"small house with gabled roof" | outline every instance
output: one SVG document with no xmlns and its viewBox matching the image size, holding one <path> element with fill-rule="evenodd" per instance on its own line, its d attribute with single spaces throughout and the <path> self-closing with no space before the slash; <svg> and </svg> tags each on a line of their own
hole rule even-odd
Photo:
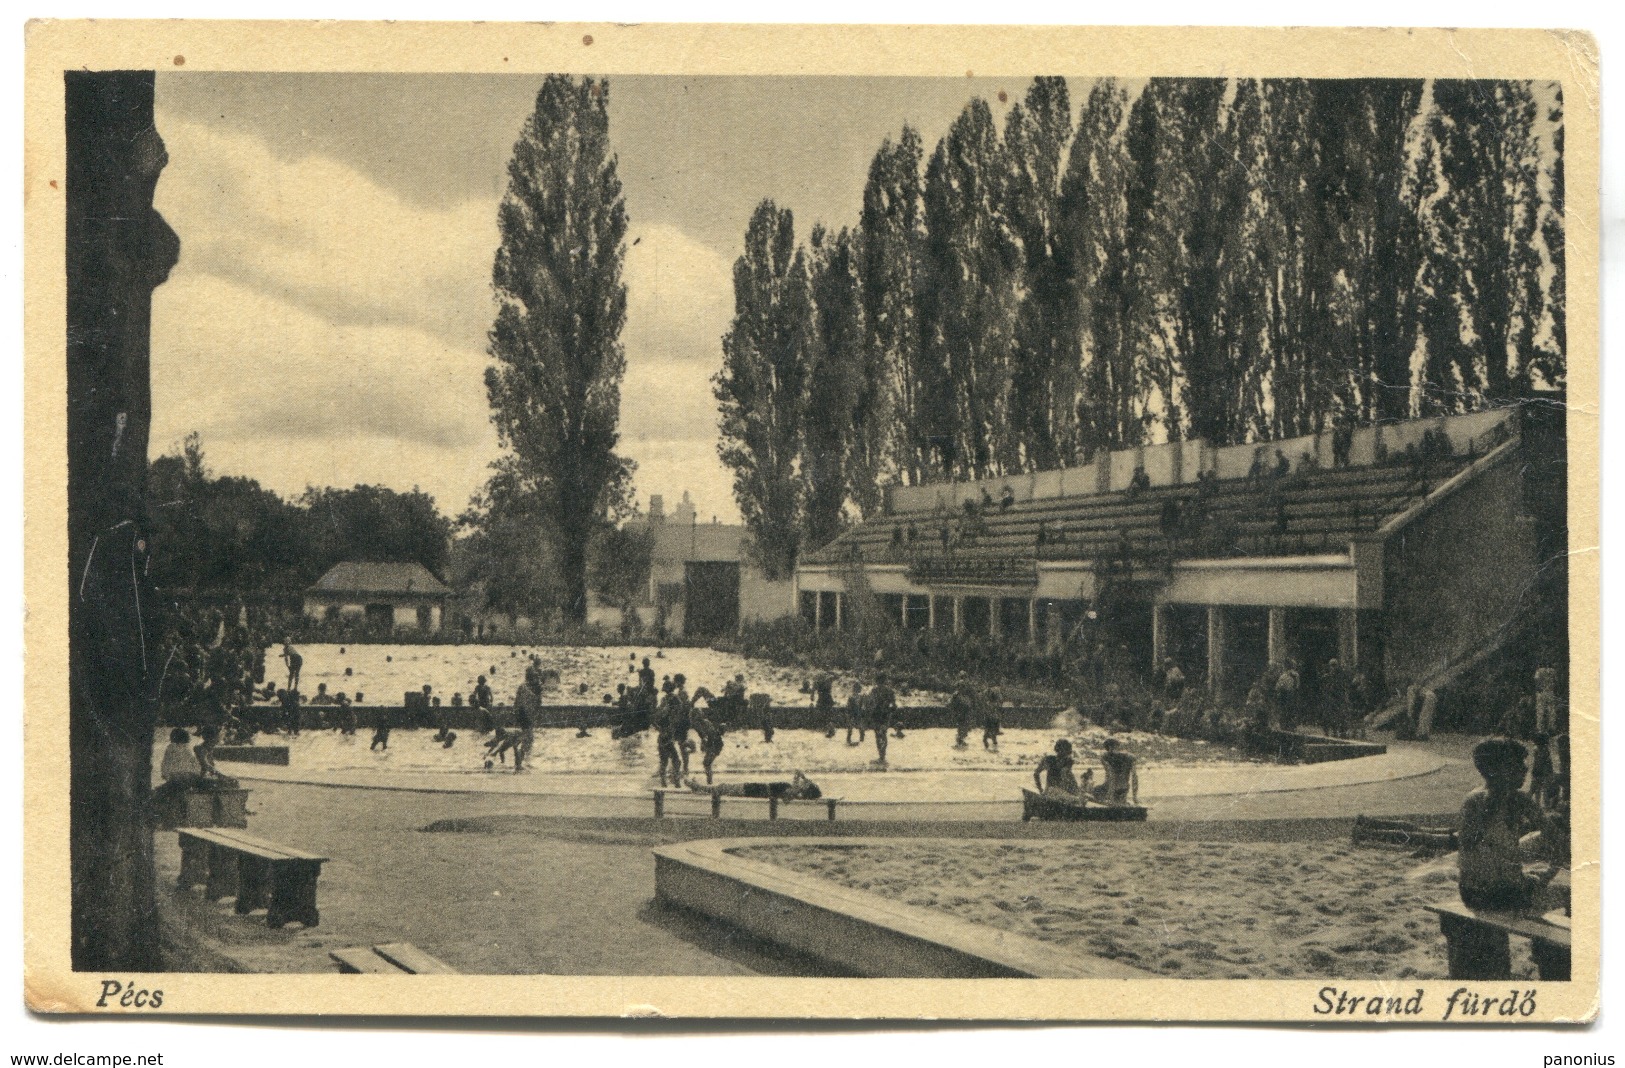
<svg viewBox="0 0 1625 1068">
<path fill-rule="evenodd" d="M 375 562 L 347 561 L 335 565 L 304 593 L 304 614 L 312 620 L 334 622 L 362 622 L 381 630 L 416 630 L 423 633 L 435 633 L 441 628 L 445 603 L 453 592 L 423 565 L 415 562 Z"/>
</svg>

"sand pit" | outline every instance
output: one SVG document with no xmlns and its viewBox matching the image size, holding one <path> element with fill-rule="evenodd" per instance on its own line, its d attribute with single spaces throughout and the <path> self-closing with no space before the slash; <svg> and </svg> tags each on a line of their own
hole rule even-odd
<svg viewBox="0 0 1625 1068">
<path fill-rule="evenodd" d="M 1454 857 L 1425 863 L 1394 852 L 1353 848 L 1346 843 L 1230 843 L 1119 841 L 1107 843 L 1005 843 L 981 841 L 922 844 L 900 840 L 886 846 L 767 844 L 737 850 L 738 855 L 1105 958 L 1121 961 L 1170 978 L 1442 979 L 1447 973 L 1444 940 L 1424 905 L 1456 896 Z M 1532 979 L 1534 966 L 1515 946 L 1514 976 Z"/>
</svg>

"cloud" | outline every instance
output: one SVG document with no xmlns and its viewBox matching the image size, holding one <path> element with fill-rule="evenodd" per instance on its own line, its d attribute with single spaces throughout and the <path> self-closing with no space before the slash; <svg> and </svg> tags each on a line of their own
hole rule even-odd
<svg viewBox="0 0 1625 1068">
<path fill-rule="evenodd" d="M 497 242 L 495 201 L 465 200 L 441 208 L 403 199 L 351 166 L 324 156 L 279 157 L 252 134 L 159 115 L 170 156 L 155 202 L 182 238 L 181 263 L 155 295 L 153 332 L 154 452 L 163 452 L 194 428 L 202 433 L 209 460 L 220 472 L 247 475 L 286 495 L 314 485 L 374 482 L 402 490 L 418 484 L 454 514 L 482 482 L 498 449 L 483 386 L 485 333 L 491 321 L 490 262 Z M 716 412 L 708 380 L 720 364 L 720 339 L 732 315 L 731 260 L 673 225 L 635 226 L 624 269 L 629 292 L 621 448 L 640 463 L 638 493 L 692 491 L 705 514 L 735 515 L 727 475 L 716 458 Z"/>
<path fill-rule="evenodd" d="M 709 381 L 721 365 L 721 338 L 733 317 L 732 260 L 675 226 L 661 224 L 639 227 L 634 223 L 632 234 L 640 240 L 629 248 L 625 268 L 628 291 L 628 318 L 624 339 L 628 364 L 622 390 L 621 451 L 639 463 L 634 486 L 642 499 L 655 492 L 674 500 L 688 489 L 700 513 L 707 517 L 715 513 L 725 522 L 737 521 L 738 513 L 732 497 L 730 476 L 717 457 L 717 409 Z"/>
<path fill-rule="evenodd" d="M 410 325 L 458 343 L 481 342 L 494 312 L 488 281 L 497 240 L 495 200 L 464 200 L 440 210 L 402 199 L 355 169 L 322 155 L 281 159 L 252 135 L 197 124 L 161 114 L 158 123 L 171 157 L 156 191 L 155 204 L 183 239 L 182 270 L 210 274 L 247 285 L 343 325 Z"/>
<path fill-rule="evenodd" d="M 483 387 L 484 354 L 469 348 L 458 348 L 417 327 L 336 325 L 312 312 L 241 284 L 213 276 L 177 273 L 153 295 L 153 449 L 161 452 L 194 428 L 202 433 L 208 455 L 220 470 L 249 475 L 282 492 L 296 492 L 308 484 L 376 482 L 404 489 L 418 483 L 435 494 L 448 510 L 460 508 L 483 477 L 483 468 L 497 452 Z"/>
<path fill-rule="evenodd" d="M 629 247 L 623 274 L 628 287 L 627 326 L 623 337 L 630 362 L 643 359 L 718 360 L 721 340 L 733 313 L 732 261 L 674 226 L 657 224 L 631 230 L 637 242 Z"/>
</svg>

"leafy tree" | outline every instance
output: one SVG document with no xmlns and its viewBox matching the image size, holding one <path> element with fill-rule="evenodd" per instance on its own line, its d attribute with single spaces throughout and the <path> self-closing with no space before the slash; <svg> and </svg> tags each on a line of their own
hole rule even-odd
<svg viewBox="0 0 1625 1068">
<path fill-rule="evenodd" d="M 437 575 L 445 575 L 452 523 L 440 514 L 432 497 L 416 489 L 404 494 L 381 486 L 359 485 L 349 489 L 309 487 L 298 501 L 308 514 L 308 537 L 320 571 L 344 560 L 404 562 L 416 561 Z"/>
<path fill-rule="evenodd" d="M 1546 300 L 1551 319 L 1549 347 L 1534 356 L 1534 370 L 1550 385 L 1562 387 L 1566 380 L 1566 269 L 1563 98 L 1561 84 L 1554 86 L 1555 101 L 1547 116 L 1552 126 L 1552 161 L 1548 169 L 1548 210 L 1540 227 L 1550 261 L 1550 279 Z"/>
<path fill-rule="evenodd" d="M 1499 402 L 1524 393 L 1535 358 L 1535 338 L 1543 317 L 1542 264 L 1533 238 L 1540 221 L 1539 157 L 1534 125 L 1537 110 L 1529 82 L 1439 79 L 1433 83 L 1434 110 L 1429 127 L 1436 144 L 1443 187 L 1433 206 L 1441 254 L 1461 265 L 1453 278 L 1453 298 L 1461 310 L 1467 333 L 1463 350 L 1472 360 L 1456 367 L 1467 391 L 1480 401 Z"/>
<path fill-rule="evenodd" d="M 560 571 L 558 541 L 550 520 L 513 457 L 498 461 L 486 486 L 457 521 L 462 532 L 452 550 L 452 584 L 474 598 L 474 608 L 503 613 L 513 627 L 521 616 L 534 620 L 550 618 L 564 609 L 570 592 Z"/>
<path fill-rule="evenodd" d="M 1171 440 L 1189 433 L 1221 442 L 1229 437 L 1228 419 L 1234 408 L 1221 320 L 1226 234 L 1233 226 L 1234 199 L 1227 196 L 1226 184 L 1235 180 L 1234 156 L 1226 140 L 1222 112 L 1227 83 L 1216 79 L 1152 79 L 1138 103 L 1155 114 L 1155 145 L 1141 148 L 1155 176 L 1140 237 L 1143 290 L 1138 324 L 1149 372 L 1160 398 L 1161 420 Z"/>
<path fill-rule="evenodd" d="M 619 609 L 625 616 L 647 593 L 651 571 L 654 536 L 647 527 L 627 526 L 605 523 L 595 534 L 589 550 L 589 582 L 594 592 L 606 603 Z"/>
<path fill-rule="evenodd" d="M 215 594 L 262 592 L 292 593 L 306 588 L 319 574 L 324 561 L 312 551 L 308 514 L 251 479 L 236 476 L 215 478 L 206 463 L 201 440 L 195 432 L 187 436 L 180 453 L 160 456 L 148 467 L 147 494 L 151 536 L 150 566 L 153 583 L 162 590 Z"/>
<path fill-rule="evenodd" d="M 1412 357 L 1417 343 L 1418 277 L 1425 248 L 1422 225 L 1422 202 L 1416 195 L 1428 187 L 1417 183 L 1413 171 L 1418 139 L 1413 135 L 1425 87 L 1419 79 L 1372 79 L 1359 82 L 1359 121 L 1352 131 L 1355 141 L 1351 154 L 1360 167 L 1362 196 L 1355 206 L 1346 265 L 1356 295 L 1356 346 L 1359 399 L 1356 416 L 1365 421 L 1398 418 L 1408 414 Z"/>
<path fill-rule="evenodd" d="M 873 465 L 876 457 L 865 450 L 848 415 L 861 406 L 871 382 L 866 374 L 862 315 L 852 234 L 845 228 L 832 236 L 820 226 L 810 236 L 812 266 L 810 281 L 812 323 L 806 411 L 800 467 L 804 482 L 804 541 L 812 547 L 820 547 L 841 533 L 847 497 L 876 495 L 879 472 Z"/>
<path fill-rule="evenodd" d="M 1014 371 L 1011 386 L 1011 414 L 1026 467 L 1047 470 L 1074 458 L 1077 452 L 1077 412 L 1080 340 L 1071 249 L 1061 238 L 1060 198 L 1066 147 L 1072 135 L 1070 100 L 1064 77 L 1035 78 L 1023 101 L 1011 108 L 1005 127 L 1005 156 L 1010 167 L 1004 209 L 1021 248 L 1023 277 L 1013 339 Z"/>
<path fill-rule="evenodd" d="M 808 270 L 804 252 L 795 245 L 793 214 L 764 199 L 755 210 L 746 230 L 744 248 L 734 267 L 735 316 L 723 340 L 723 364 L 712 383 L 720 414 L 719 457 L 732 472 L 735 497 L 752 536 L 758 560 L 768 578 L 781 579 L 792 573 L 801 543 L 802 483 L 800 464 L 812 335 Z"/>
<path fill-rule="evenodd" d="M 886 464 L 907 484 L 920 484 L 932 468 L 928 409 L 921 396 L 935 394 L 921 339 L 920 314 L 924 245 L 923 191 L 920 172 L 923 150 L 918 133 L 906 124 L 896 144 L 886 138 L 871 163 L 863 195 L 858 246 L 866 382 L 884 384 L 870 393 L 856 415 L 855 435 L 865 470 L 879 470 Z M 859 509 L 869 515 L 878 507 L 878 494 L 859 494 Z"/>
<path fill-rule="evenodd" d="M 626 289 L 622 279 L 627 219 L 617 165 L 608 141 L 608 82 L 550 74 L 544 81 L 509 162 L 509 185 L 499 210 L 500 245 L 493 268 L 493 288 L 499 309 L 489 337 L 489 352 L 497 364 L 486 371 L 486 386 L 499 439 L 514 461 L 508 472 L 553 533 L 566 619 L 580 623 L 587 617 L 587 547 L 597 525 L 624 502 L 632 465 L 617 454 L 619 405 L 625 355 L 619 338 L 626 312 Z"/>
<path fill-rule="evenodd" d="M 1004 213 L 1007 169 L 1000 140 L 987 102 L 977 97 L 968 104 L 938 144 L 927 167 L 923 194 L 929 283 L 921 292 L 922 341 L 933 379 L 918 398 L 934 417 L 931 436 L 945 452 L 944 467 L 960 478 L 994 475 L 1019 468 L 1019 450 L 1009 417 L 1011 360 L 1020 267 L 1020 250 Z"/>
<path fill-rule="evenodd" d="M 1143 407 L 1142 380 L 1130 336 L 1136 299 L 1128 227 L 1130 164 L 1122 128 L 1129 101 L 1126 91 L 1113 79 L 1102 79 L 1093 86 L 1079 117 L 1058 204 L 1061 257 L 1070 265 L 1073 287 L 1067 298 L 1082 319 L 1079 357 L 1082 367 L 1076 418 L 1080 457 L 1137 441 Z"/>
</svg>

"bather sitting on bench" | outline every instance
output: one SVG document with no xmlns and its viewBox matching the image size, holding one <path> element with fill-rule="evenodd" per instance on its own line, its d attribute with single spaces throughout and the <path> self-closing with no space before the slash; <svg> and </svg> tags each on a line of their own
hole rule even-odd
<svg viewBox="0 0 1625 1068">
<path fill-rule="evenodd" d="M 1120 749 L 1120 744 L 1116 738 L 1107 738 L 1104 743 L 1104 752 L 1101 757 L 1104 773 L 1104 781 L 1093 788 L 1090 795 L 1093 800 L 1110 805 L 1138 805 L 1138 794 L 1139 784 L 1136 758 Z"/>
</svg>

